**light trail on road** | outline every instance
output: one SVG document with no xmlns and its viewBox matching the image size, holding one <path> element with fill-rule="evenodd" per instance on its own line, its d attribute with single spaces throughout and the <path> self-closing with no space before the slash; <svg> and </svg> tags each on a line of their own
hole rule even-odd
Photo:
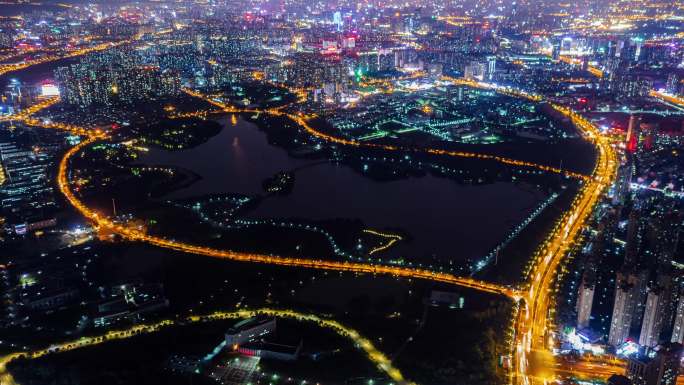
<svg viewBox="0 0 684 385">
<path fill-rule="evenodd" d="M 552 103 L 553 108 L 570 119 L 582 134 L 584 138 L 594 144 L 597 150 L 597 161 L 592 176 L 582 188 L 572 203 L 570 211 L 563 216 L 544 243 L 540 247 L 535 257 L 535 264 L 530 273 L 524 296 L 524 306 L 516 323 L 516 340 L 514 348 L 515 382 L 525 385 L 538 381 L 538 377 L 532 377 L 528 369 L 529 364 L 527 354 L 534 349 L 547 351 L 547 331 L 550 315 L 550 304 L 553 300 L 550 296 L 551 288 L 558 266 L 574 244 L 602 195 L 614 180 L 618 166 L 616 150 L 612 147 L 610 138 L 603 136 L 597 127 L 585 118 L 566 107 Z"/>
<path fill-rule="evenodd" d="M 565 377 L 580 379 L 586 381 L 601 381 L 606 382 L 609 377 L 614 374 L 624 375 L 626 370 L 627 363 L 625 361 L 617 360 L 610 362 L 597 363 L 583 360 L 575 362 L 560 362 L 558 367 L 554 368 L 556 373 L 560 373 Z"/>
<path fill-rule="evenodd" d="M 95 46 L 77 48 L 73 50 L 64 50 L 64 52 L 50 55 L 35 59 L 14 63 L 0 64 L 0 76 L 12 72 L 24 69 L 33 66 L 58 60 L 73 58 L 95 52 L 98 52 L 113 48 L 140 40 L 145 34 L 138 34 L 129 39 L 113 42 L 106 42 L 94 45 Z M 155 36 L 163 35 L 173 32 L 172 28 L 155 32 L 154 33 Z M 12 55 L 17 56 L 22 54 Z"/>
<path fill-rule="evenodd" d="M 15 120 L 24 121 L 30 118 L 30 116 L 59 102 L 59 97 L 51 97 L 43 100 L 27 108 L 20 111 L 19 113 L 1 116 L 0 117 L 0 121 L 8 121 Z"/>
<path fill-rule="evenodd" d="M 103 130 L 82 127 L 63 123 L 37 119 L 29 117 L 21 121 L 28 126 L 34 126 L 68 132 L 73 135 L 84 136 L 90 138 L 103 139 L 107 137 L 107 135 Z"/>
<path fill-rule="evenodd" d="M 314 323 L 322 327 L 333 330 L 338 335 L 353 342 L 357 347 L 363 350 L 367 358 L 380 370 L 399 385 L 416 385 L 413 382 L 406 380 L 402 373 L 393 365 L 390 359 L 376 348 L 370 340 L 364 337 L 357 331 L 334 320 L 292 310 L 286 310 L 263 308 L 252 310 L 242 310 L 227 312 L 216 312 L 205 315 L 193 315 L 177 320 L 169 319 L 147 324 L 139 324 L 126 329 L 110 331 L 104 334 L 82 338 L 53 345 L 47 348 L 25 352 L 12 353 L 0 358 L 0 378 L 2 385 L 12 385 L 17 384 L 5 367 L 8 363 L 19 358 L 34 359 L 50 355 L 102 344 L 109 341 L 126 339 L 136 336 L 155 333 L 173 326 L 177 326 L 185 324 L 234 319 L 245 319 L 257 316 L 263 316 L 292 319 L 302 322 Z"/>
<path fill-rule="evenodd" d="M 649 96 L 653 97 L 660 100 L 674 105 L 678 107 L 684 107 L 684 98 L 664 92 L 653 90 L 649 91 Z"/>
<path fill-rule="evenodd" d="M 5 121 L 19 121 L 27 125 L 58 130 L 68 132 L 74 135 L 103 139 L 107 137 L 106 133 L 99 129 L 88 128 L 57 122 L 53 122 L 47 119 L 38 119 L 33 117 L 33 115 L 60 102 L 60 97 L 50 97 L 17 113 L 0 117 L 0 122 Z"/>
<path fill-rule="evenodd" d="M 560 55 L 559 60 L 562 62 L 576 66 L 582 66 L 582 60 L 574 57 L 564 55 Z M 587 72 L 588 72 L 598 78 L 602 78 L 604 75 L 603 71 L 599 68 L 591 65 L 587 65 Z"/>
<path fill-rule="evenodd" d="M 7 73 L 24 69 L 36 65 L 50 62 L 62 59 L 72 58 L 84 55 L 89 53 L 101 51 L 131 42 L 131 40 L 124 40 L 126 41 L 102 43 L 91 47 L 81 48 L 72 51 L 68 51 L 62 54 L 51 55 L 36 59 L 29 60 L 17 63 L 6 64 L 0 65 L 0 75 L 3 75 Z"/>
<path fill-rule="evenodd" d="M 529 370 L 528 353 L 534 349 L 548 353 L 546 334 L 550 316 L 550 304 L 552 300 L 549 295 L 558 267 L 578 238 L 583 228 L 605 190 L 614 182 L 618 167 L 617 154 L 609 137 L 603 136 L 598 127 L 582 116 L 569 108 L 550 102 L 551 107 L 571 120 L 584 139 L 594 144 L 597 151 L 597 160 L 591 176 L 583 178 L 585 184 L 573 201 L 569 210 L 556 225 L 533 258 L 535 263 L 529 274 L 523 296 L 523 308 L 519 311 L 515 326 L 513 383 L 527 385 L 534 383 L 546 383 L 549 378 L 532 375 Z M 544 101 L 542 96 L 491 84 L 461 79 L 446 78 L 456 84 L 494 90 L 533 101 Z"/>
</svg>

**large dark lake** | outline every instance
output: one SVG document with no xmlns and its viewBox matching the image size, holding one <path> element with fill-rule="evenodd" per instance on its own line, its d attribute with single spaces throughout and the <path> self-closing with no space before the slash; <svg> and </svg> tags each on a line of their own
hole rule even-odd
<svg viewBox="0 0 684 385">
<path fill-rule="evenodd" d="M 225 128 L 206 143 L 187 150 L 173 151 L 152 148 L 139 159 L 143 164 L 176 166 L 191 170 L 203 178 L 188 187 L 169 193 L 165 198 L 174 199 L 217 193 L 263 194 L 262 181 L 279 171 L 297 169 L 294 187 L 290 195 L 269 197 L 247 215 L 252 218 L 303 218 L 315 220 L 337 218 L 361 219 L 368 228 L 400 228 L 411 234 L 413 240 L 392 248 L 386 253 L 394 257 L 402 256 L 421 257 L 433 254 L 444 260 L 461 260 L 466 257 L 479 257 L 485 255 L 494 247 L 545 198 L 544 194 L 527 185 L 502 182 L 480 185 L 463 185 L 446 178 L 430 175 L 391 181 L 377 181 L 347 166 L 340 164 L 293 158 L 283 149 L 268 143 L 264 132 L 260 131 L 255 124 L 240 119 L 232 126 L 227 118 L 221 121 Z"/>
</svg>

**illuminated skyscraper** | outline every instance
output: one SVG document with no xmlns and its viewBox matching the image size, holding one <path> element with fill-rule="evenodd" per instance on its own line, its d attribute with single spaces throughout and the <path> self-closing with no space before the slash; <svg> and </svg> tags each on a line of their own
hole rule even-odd
<svg viewBox="0 0 684 385">
<path fill-rule="evenodd" d="M 593 280 L 588 275 L 586 271 L 580 284 L 578 298 L 576 307 L 577 315 L 577 328 L 582 329 L 589 326 L 591 313 L 593 302 L 595 287 Z"/>
<path fill-rule="evenodd" d="M 639 131 L 639 127 L 640 119 L 635 115 L 630 115 L 626 138 L 626 144 L 628 151 L 632 152 L 636 151 L 638 145 Z"/>
<path fill-rule="evenodd" d="M 680 295 L 679 299 L 677 303 L 674 323 L 671 338 L 671 342 L 682 343 L 684 339 L 684 295 Z"/>
<path fill-rule="evenodd" d="M 622 344 L 628 338 L 632 321 L 633 313 L 633 302 L 635 299 L 634 286 L 634 276 L 618 272 L 616 282 L 616 286 L 615 297 L 608 340 L 608 344 L 612 346 L 617 346 Z"/>
<path fill-rule="evenodd" d="M 340 11 L 336 11 L 333 15 L 333 23 L 336 27 L 336 29 L 338 32 L 342 31 L 343 22 L 342 20 L 342 16 Z"/>
<path fill-rule="evenodd" d="M 666 91 L 669 93 L 673 94 L 677 94 L 679 90 L 679 78 L 676 73 L 672 72 L 668 77 L 666 87 Z"/>
<path fill-rule="evenodd" d="M 496 56 L 488 56 L 487 59 L 487 76 L 486 76 L 489 81 L 493 80 L 494 75 L 496 70 Z"/>
<path fill-rule="evenodd" d="M 656 286 L 648 292 L 639 340 L 640 346 L 654 347 L 658 345 L 665 318 L 665 308 L 668 303 L 668 296 L 669 292 L 666 287 Z"/>
<path fill-rule="evenodd" d="M 634 267 L 638 261 L 638 253 L 641 246 L 643 233 L 643 226 L 644 222 L 641 219 L 641 212 L 639 208 L 635 206 L 632 210 L 629 215 L 627 229 L 627 233 L 625 249 L 624 265 L 628 268 Z"/>
<path fill-rule="evenodd" d="M 561 48 L 561 42 L 560 40 L 556 40 L 553 42 L 552 49 L 552 59 L 555 60 L 559 60 L 560 56 Z"/>
<path fill-rule="evenodd" d="M 656 327 L 659 323 L 657 322 L 658 318 L 658 314 L 660 299 L 660 293 L 652 290 L 648 293 L 647 298 L 641 331 L 639 339 L 639 344 L 643 346 L 654 347 L 657 343 L 660 329 Z"/>
<path fill-rule="evenodd" d="M 471 61 L 470 64 L 466 65 L 464 73 L 465 78 L 472 80 L 483 81 L 485 78 L 486 68 L 485 64 L 475 61 Z"/>
<path fill-rule="evenodd" d="M 681 224 L 681 219 L 672 204 L 663 204 L 658 206 L 656 216 L 653 227 L 655 246 L 657 268 L 659 272 L 666 274 L 671 268 L 677 247 L 677 241 L 679 236 L 679 232 Z"/>
<path fill-rule="evenodd" d="M 630 190 L 631 185 L 634 166 L 632 159 L 630 158 L 618 169 L 618 173 L 617 178 L 615 184 L 615 188 L 612 202 L 614 205 L 623 204 L 626 197 Z"/>
</svg>

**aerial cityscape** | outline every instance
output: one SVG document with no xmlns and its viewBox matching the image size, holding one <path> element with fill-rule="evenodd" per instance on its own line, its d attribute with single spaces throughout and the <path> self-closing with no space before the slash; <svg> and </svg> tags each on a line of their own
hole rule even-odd
<svg viewBox="0 0 684 385">
<path fill-rule="evenodd" d="M 684 1 L 608 0 L 569 2 L 562 0 L 361 0 L 1 0 L 0 13 L 0 385 L 116 385 L 122 384 L 219 385 L 684 385 L 684 278 Z"/>
</svg>

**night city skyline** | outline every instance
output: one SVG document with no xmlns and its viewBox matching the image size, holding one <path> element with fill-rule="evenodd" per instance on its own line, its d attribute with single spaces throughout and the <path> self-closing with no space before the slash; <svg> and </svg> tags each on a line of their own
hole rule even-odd
<svg viewBox="0 0 684 385">
<path fill-rule="evenodd" d="M 684 383 L 684 199 L 684 4 L 677 1 L 610 0 L 567 2 L 552 0 L 347 1 L 257 0 L 5 0 L 0 7 L 0 385 L 90 384 L 363 385 L 680 385 Z"/>
</svg>

